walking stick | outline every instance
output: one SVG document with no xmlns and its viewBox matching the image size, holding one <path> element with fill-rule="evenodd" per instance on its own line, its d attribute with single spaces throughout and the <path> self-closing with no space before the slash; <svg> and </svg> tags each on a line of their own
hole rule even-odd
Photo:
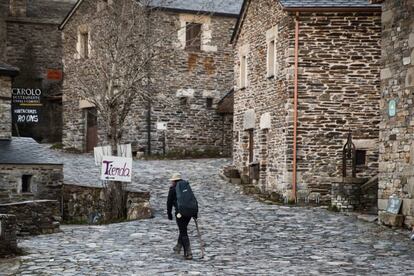
<svg viewBox="0 0 414 276">
<path fill-rule="evenodd" d="M 194 219 L 195 223 L 199 239 L 201 250 L 201 258 L 204 258 L 204 248 L 202 239 L 201 234 L 198 223 L 198 221 L 195 217 Z"/>
</svg>

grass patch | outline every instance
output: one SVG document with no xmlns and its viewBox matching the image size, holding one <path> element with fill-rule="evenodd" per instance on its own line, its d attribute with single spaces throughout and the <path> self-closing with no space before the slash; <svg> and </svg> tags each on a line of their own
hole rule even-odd
<svg viewBox="0 0 414 276">
<path fill-rule="evenodd" d="M 53 144 L 50 148 L 51 149 L 58 150 L 62 150 L 63 148 L 64 147 L 62 143 L 57 143 Z"/>
</svg>

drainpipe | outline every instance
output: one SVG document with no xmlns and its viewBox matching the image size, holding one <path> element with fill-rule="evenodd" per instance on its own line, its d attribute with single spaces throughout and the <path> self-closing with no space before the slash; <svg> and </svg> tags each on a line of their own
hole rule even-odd
<svg viewBox="0 0 414 276">
<path fill-rule="evenodd" d="M 293 142 L 293 165 L 292 186 L 292 190 L 294 199 L 296 202 L 297 196 L 297 134 L 298 112 L 298 70 L 299 48 L 299 13 L 296 13 L 295 20 L 295 39 L 294 62 L 294 119 Z"/>
<path fill-rule="evenodd" d="M 152 154 L 151 143 L 151 120 L 152 122 L 151 113 L 151 108 L 152 104 L 151 103 L 151 99 L 148 100 L 147 118 L 147 154 L 150 156 Z M 149 89 L 149 87 L 146 88 Z"/>
</svg>

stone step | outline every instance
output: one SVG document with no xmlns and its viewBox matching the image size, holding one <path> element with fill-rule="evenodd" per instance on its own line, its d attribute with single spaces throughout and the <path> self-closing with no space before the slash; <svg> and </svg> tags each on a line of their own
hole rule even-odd
<svg viewBox="0 0 414 276">
<path fill-rule="evenodd" d="M 244 184 L 243 187 L 243 191 L 245 194 L 249 194 L 253 195 L 260 194 L 261 192 L 259 188 L 257 186 L 249 184 Z"/>
</svg>

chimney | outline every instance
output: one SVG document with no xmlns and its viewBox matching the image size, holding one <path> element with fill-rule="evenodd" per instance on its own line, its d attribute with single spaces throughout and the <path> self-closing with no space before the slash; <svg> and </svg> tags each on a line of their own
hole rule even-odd
<svg viewBox="0 0 414 276">
<path fill-rule="evenodd" d="M 27 7 L 27 0 L 10 0 L 10 15 L 16 17 L 26 17 Z"/>
<path fill-rule="evenodd" d="M 12 84 L 12 80 L 18 73 L 18 69 L 8 65 L 0 62 L 0 140 L 10 140 L 12 136 L 12 123 L 11 104 Z"/>
</svg>

